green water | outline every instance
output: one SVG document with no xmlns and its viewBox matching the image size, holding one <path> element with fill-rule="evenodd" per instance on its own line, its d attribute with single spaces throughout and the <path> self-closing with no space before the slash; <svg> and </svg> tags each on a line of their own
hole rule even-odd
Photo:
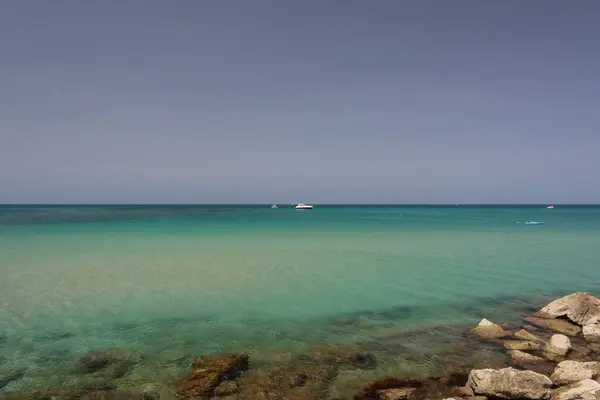
<svg viewBox="0 0 600 400">
<path fill-rule="evenodd" d="M 386 334 L 442 324 L 468 326 L 484 316 L 501 322 L 518 320 L 520 313 L 551 297 L 582 290 L 600 293 L 600 207 L 559 206 L 551 211 L 542 206 L 428 207 L 406 206 L 318 207 L 311 211 L 297 211 L 286 205 L 272 210 L 269 206 L 21 207 L 0 207 L 0 363 L 27 368 L 26 376 L 2 390 L 62 382 L 71 372 L 72 359 L 92 348 L 113 346 L 137 349 L 150 357 L 149 365 L 173 366 L 169 373 L 178 374 L 188 361 L 187 356 L 213 352 L 247 350 L 260 360 L 274 350 L 302 351 L 308 344 L 321 342 L 358 343 L 377 340 Z M 526 226 L 523 222 L 535 218 L 546 225 Z"/>
</svg>

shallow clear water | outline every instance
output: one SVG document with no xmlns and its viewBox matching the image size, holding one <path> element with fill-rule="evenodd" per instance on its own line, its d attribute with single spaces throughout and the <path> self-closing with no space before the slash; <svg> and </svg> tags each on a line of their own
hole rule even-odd
<svg viewBox="0 0 600 400">
<path fill-rule="evenodd" d="M 442 324 L 465 327 L 484 317 L 504 322 L 517 321 L 521 312 L 551 297 L 582 290 L 599 293 L 600 207 L 558 207 L 551 211 L 542 206 L 504 207 L 399 207 L 317 207 L 311 211 L 298 211 L 286 206 L 272 210 L 268 206 L 20 207 L 0 207 L 0 363 L 27 368 L 26 376 L 4 387 L 4 391 L 51 383 L 69 375 L 73 358 L 92 348 L 113 346 L 137 349 L 160 365 L 171 362 L 176 375 L 189 360 L 189 355 L 226 351 L 250 350 L 256 360 L 265 359 L 277 348 L 301 353 L 307 344 L 323 342 L 364 343 L 401 332 Z M 540 226 L 526 226 L 522 222 L 534 218 L 546 223 Z"/>
</svg>

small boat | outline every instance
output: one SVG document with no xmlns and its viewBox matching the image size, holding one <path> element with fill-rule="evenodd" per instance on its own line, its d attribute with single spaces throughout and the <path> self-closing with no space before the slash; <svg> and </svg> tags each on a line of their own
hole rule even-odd
<svg viewBox="0 0 600 400">
<path fill-rule="evenodd" d="M 278 206 L 276 205 L 272 205 L 271 208 L 274 209 L 278 208 Z"/>
<path fill-rule="evenodd" d="M 300 203 L 295 206 L 295 209 L 300 210 L 308 210 L 313 209 L 313 207 L 312 205 L 308 205 L 301 203 Z"/>
<path fill-rule="evenodd" d="M 545 208 L 549 209 L 553 209 L 556 207 L 553 205 L 549 205 Z"/>
<path fill-rule="evenodd" d="M 526 221 L 525 224 L 530 225 L 542 225 L 545 223 L 541 221 Z"/>
</svg>

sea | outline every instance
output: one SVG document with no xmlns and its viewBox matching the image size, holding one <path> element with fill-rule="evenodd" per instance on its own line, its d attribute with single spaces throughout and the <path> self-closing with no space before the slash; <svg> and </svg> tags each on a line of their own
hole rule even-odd
<svg viewBox="0 0 600 400">
<path fill-rule="evenodd" d="M 195 356 L 240 351 L 249 352 L 254 365 L 273 363 L 305 352 L 313 344 L 331 343 L 364 347 L 380 354 L 382 374 L 399 369 L 425 372 L 434 367 L 437 355 L 464 337 L 464 331 L 484 318 L 501 323 L 517 323 L 523 314 L 535 310 L 551 299 L 580 290 L 600 295 L 600 206 L 557 205 L 553 210 L 543 205 L 454 205 L 438 206 L 402 205 L 315 205 L 314 210 L 296 210 L 288 204 L 273 208 L 269 205 L 29 206 L 0 206 L 0 371 L 14 371 L 0 391 L 63 385 L 77 378 L 73 363 L 90 349 L 115 348 L 136 350 L 145 356 L 144 364 L 123 379 L 142 381 L 169 379 L 185 373 Z M 544 225 L 526 225 L 529 220 L 543 221 Z"/>
</svg>

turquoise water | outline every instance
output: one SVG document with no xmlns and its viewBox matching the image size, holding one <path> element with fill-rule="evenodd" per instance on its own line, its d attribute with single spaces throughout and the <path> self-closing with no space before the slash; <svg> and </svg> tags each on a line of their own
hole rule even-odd
<svg viewBox="0 0 600 400">
<path fill-rule="evenodd" d="M 62 383 L 72 375 L 72 361 L 89 349 L 112 346 L 136 349 L 149 356 L 146 366 L 136 379 L 180 374 L 187 366 L 191 355 L 227 351 L 250 350 L 254 360 L 269 360 L 275 350 L 301 353 L 308 344 L 326 342 L 354 344 L 371 343 L 386 337 L 441 325 L 466 327 L 485 317 L 503 322 L 518 321 L 520 313 L 536 307 L 546 299 L 579 290 L 600 293 L 600 207 L 560 206 L 550 211 L 543 206 L 454 206 L 440 207 L 398 206 L 317 206 L 313 211 L 297 211 L 287 205 L 274 210 L 266 206 L 120 206 L 0 207 L 0 363 L 26 369 L 26 376 L 7 385 L 3 390 Z M 526 226 L 523 222 L 533 218 L 546 223 L 540 226 Z"/>
</svg>

